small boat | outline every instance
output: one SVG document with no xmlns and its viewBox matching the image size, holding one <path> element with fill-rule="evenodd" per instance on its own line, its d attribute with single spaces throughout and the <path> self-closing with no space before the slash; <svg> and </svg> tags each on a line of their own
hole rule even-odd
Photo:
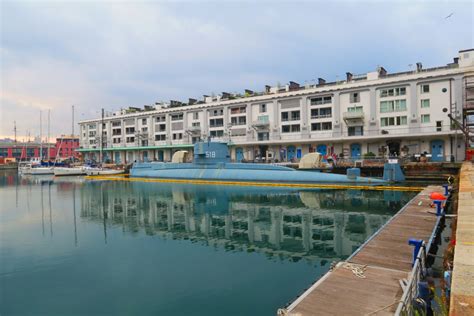
<svg viewBox="0 0 474 316">
<path fill-rule="evenodd" d="M 124 173 L 124 170 L 118 169 L 99 168 L 88 168 L 86 169 L 86 173 L 88 176 L 95 175 L 113 175 L 120 174 Z"/>
<path fill-rule="evenodd" d="M 78 166 L 80 167 L 58 167 L 54 168 L 54 175 L 57 176 L 69 176 L 82 175 L 86 175 L 86 172 L 87 168 L 83 166 Z"/>
</svg>

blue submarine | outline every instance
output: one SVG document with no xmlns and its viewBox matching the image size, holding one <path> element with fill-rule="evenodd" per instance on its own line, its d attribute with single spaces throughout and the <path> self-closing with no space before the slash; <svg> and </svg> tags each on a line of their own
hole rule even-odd
<svg viewBox="0 0 474 316">
<path fill-rule="evenodd" d="M 383 179 L 360 177 L 360 169 L 354 168 L 348 169 L 346 175 L 326 173 L 315 171 L 302 171 L 287 167 L 260 163 L 231 163 L 228 147 L 226 143 L 207 141 L 194 144 L 194 157 L 193 162 L 189 163 L 140 162 L 134 163 L 130 171 L 130 177 L 204 181 L 229 182 L 261 182 L 277 184 L 340 184 L 363 185 L 381 185 L 397 181 L 403 181 L 404 177 L 398 164 L 385 164 Z"/>
</svg>

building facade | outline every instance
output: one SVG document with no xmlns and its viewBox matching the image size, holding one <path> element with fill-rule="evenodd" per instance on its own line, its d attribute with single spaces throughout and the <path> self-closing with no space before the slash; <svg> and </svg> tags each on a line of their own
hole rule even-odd
<svg viewBox="0 0 474 316">
<path fill-rule="evenodd" d="M 448 114 L 462 122 L 465 107 L 470 104 L 466 99 L 466 83 L 474 74 L 474 49 L 459 52 L 453 63 L 440 67 L 425 69 L 418 62 L 415 70 L 390 74 L 382 66 L 373 72 L 360 75 L 346 74 L 346 80 L 328 83 L 320 77 L 317 84 L 302 86 L 294 82 L 276 87 L 265 86 L 265 92 L 258 93 L 248 90 L 242 95 L 223 93 L 218 96 L 205 96 L 201 102 L 190 98 L 188 103 L 172 101 L 168 104 L 158 104 L 141 109 L 131 108 L 107 115 L 103 118 L 80 121 L 81 150 L 87 159 L 112 161 L 116 163 L 128 163 L 138 160 L 170 161 L 174 150 L 192 149 L 192 144 L 198 140 L 211 138 L 228 142 L 231 148 L 231 158 L 235 161 L 250 160 L 295 161 L 307 153 L 316 151 L 325 155 L 359 159 L 367 155 L 381 157 L 417 157 L 424 154 L 432 161 L 460 161 L 465 158 L 466 146 L 465 137 L 449 119 Z"/>
<path fill-rule="evenodd" d="M 80 153 L 75 150 L 79 148 L 79 137 L 75 136 L 64 136 L 56 138 L 56 143 L 50 143 L 37 141 L 31 142 L 0 142 L 0 157 L 5 158 L 13 158 L 17 160 L 28 160 L 32 158 L 42 158 L 45 160 L 49 159 L 53 160 L 57 158 L 61 158 L 63 159 L 73 157 L 79 158 Z"/>
</svg>

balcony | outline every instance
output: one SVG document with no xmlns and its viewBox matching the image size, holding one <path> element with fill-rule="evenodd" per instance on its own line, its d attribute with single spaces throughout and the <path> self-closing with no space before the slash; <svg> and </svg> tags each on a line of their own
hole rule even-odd
<svg viewBox="0 0 474 316">
<path fill-rule="evenodd" d="M 350 112 L 344 112 L 343 115 L 343 119 L 345 122 L 347 126 L 354 126 L 363 124 L 364 120 L 364 113 L 361 111 L 352 111 Z"/>
<path fill-rule="evenodd" d="M 269 120 L 268 115 L 261 115 L 263 116 L 259 116 L 257 120 L 252 122 L 252 126 L 256 129 L 268 129 L 268 128 L 270 124 Z"/>
<path fill-rule="evenodd" d="M 189 128 L 185 131 L 189 134 L 192 135 L 200 135 L 201 133 L 201 127 L 199 126 L 190 126 L 192 127 L 187 127 Z"/>
</svg>

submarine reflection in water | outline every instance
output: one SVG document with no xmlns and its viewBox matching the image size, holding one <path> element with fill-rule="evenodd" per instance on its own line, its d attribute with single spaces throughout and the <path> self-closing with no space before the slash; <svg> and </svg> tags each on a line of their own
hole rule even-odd
<svg viewBox="0 0 474 316">
<path fill-rule="evenodd" d="M 415 193 L 391 191 L 331 190 L 308 190 L 281 188 L 239 187 L 167 183 L 111 182 L 90 182 L 81 192 L 81 217 L 97 221 L 104 224 L 104 233 L 108 225 L 122 225 L 124 232 L 137 233 L 142 230 L 149 235 L 158 235 L 164 238 L 181 239 L 189 239 L 193 241 L 201 241 L 209 245 L 222 245 L 226 250 L 263 252 L 270 256 L 291 257 L 294 261 L 301 258 L 312 259 L 342 259 L 349 256 L 411 198 Z"/>
</svg>

